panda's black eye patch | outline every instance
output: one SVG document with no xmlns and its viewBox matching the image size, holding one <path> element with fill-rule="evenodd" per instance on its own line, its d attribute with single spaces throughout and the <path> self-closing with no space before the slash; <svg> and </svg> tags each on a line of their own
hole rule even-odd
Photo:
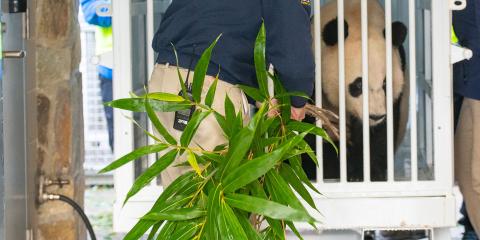
<svg viewBox="0 0 480 240">
<path fill-rule="evenodd" d="M 352 82 L 349 86 L 349 92 L 352 97 L 359 97 L 362 93 L 362 79 L 361 77 L 357 77 L 354 82 Z"/>
<path fill-rule="evenodd" d="M 327 46 L 335 46 L 338 42 L 338 19 L 336 18 L 327 23 L 324 27 L 322 33 L 322 39 Z M 348 23 L 345 19 L 344 22 L 344 39 L 348 39 L 347 38 L 349 34 L 349 27 Z"/>
</svg>

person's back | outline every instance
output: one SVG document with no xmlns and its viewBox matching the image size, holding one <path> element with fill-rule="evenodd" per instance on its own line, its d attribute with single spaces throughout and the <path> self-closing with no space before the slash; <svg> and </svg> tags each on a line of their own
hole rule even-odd
<svg viewBox="0 0 480 240">
<path fill-rule="evenodd" d="M 222 33 L 222 36 L 214 50 L 210 67 L 207 74 L 214 76 L 220 71 L 220 79 L 233 84 L 241 84 L 256 86 L 256 81 L 253 56 L 255 40 L 263 20 L 265 21 L 267 36 L 267 58 L 274 65 L 288 91 L 301 91 L 311 95 L 313 89 L 314 65 L 311 43 L 309 8 L 308 1 L 292 0 L 247 0 L 243 1 L 233 0 L 174 0 L 163 17 L 160 27 L 154 38 L 153 45 L 154 50 L 160 54 L 156 63 L 168 63 L 176 65 L 176 61 L 172 45 L 174 45 L 179 55 L 179 67 L 188 68 L 193 57 L 193 67 L 203 51 Z M 296 98 L 293 102 L 293 106 L 302 106 L 306 103 L 304 99 Z"/>
<path fill-rule="evenodd" d="M 153 41 L 153 48 L 159 55 L 149 86 L 150 92 L 166 92 L 176 94 L 181 90 L 176 67 L 177 63 L 173 47 L 177 50 L 179 59 L 178 63 L 180 75 L 185 79 L 194 68 L 202 53 L 221 33 L 222 35 L 213 52 L 203 90 L 202 99 L 214 81 L 215 77 L 219 72 L 219 80 L 216 89 L 213 106 L 220 114 L 224 114 L 224 101 L 228 96 L 238 112 L 242 111 L 243 120 L 248 121 L 250 107 L 243 92 L 235 84 L 257 86 L 254 58 L 254 47 L 257 35 L 264 21 L 266 32 L 266 55 L 268 60 L 274 67 L 287 91 L 299 91 L 311 96 L 313 89 L 315 67 L 312 48 L 312 37 L 310 31 L 309 1 L 304 0 L 174 0 L 165 14 Z M 204 149 L 212 150 L 217 146 L 226 143 L 225 135 L 213 116 L 211 115 L 202 122 L 192 142 Z M 175 113 L 158 113 L 159 119 L 173 137 L 178 140 L 183 132 L 182 128 L 188 120 L 175 118 Z M 305 116 L 304 106 L 307 99 L 299 97 L 292 97 L 291 117 L 296 120 L 302 120 Z M 180 175 L 191 169 L 183 167 L 169 167 L 162 174 L 162 185 L 167 186 Z M 182 157 L 175 160 L 178 164 L 186 159 Z"/>
</svg>

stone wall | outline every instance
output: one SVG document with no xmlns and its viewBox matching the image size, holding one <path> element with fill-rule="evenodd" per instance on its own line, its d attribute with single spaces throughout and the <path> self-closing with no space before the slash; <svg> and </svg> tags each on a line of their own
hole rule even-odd
<svg viewBox="0 0 480 240">
<path fill-rule="evenodd" d="M 61 187 L 48 187 L 49 192 L 62 194 L 72 198 L 83 206 L 84 185 L 83 164 L 83 129 L 81 76 L 79 72 L 80 54 L 80 31 L 77 18 L 78 14 L 78 0 L 36 0 L 35 6 L 35 34 L 31 38 L 35 41 L 36 55 L 35 59 L 37 103 L 37 147 L 37 175 L 42 174 L 50 178 L 62 178 L 70 180 L 71 184 Z M 61 202 L 56 201 L 38 205 L 36 218 L 35 239 L 42 240 L 62 240 L 85 239 L 85 227 L 71 207 Z"/>
</svg>

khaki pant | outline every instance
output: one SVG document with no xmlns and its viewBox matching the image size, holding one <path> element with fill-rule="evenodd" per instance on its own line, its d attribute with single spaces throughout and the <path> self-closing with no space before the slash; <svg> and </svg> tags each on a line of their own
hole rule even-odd
<svg viewBox="0 0 480 240">
<path fill-rule="evenodd" d="M 460 114 L 455 140 L 455 175 L 466 203 L 468 215 L 473 226 L 477 234 L 480 234 L 480 101 L 465 98 Z"/>
<path fill-rule="evenodd" d="M 221 114 L 224 114 L 224 102 L 226 95 L 231 99 L 237 111 L 243 111 L 244 122 L 248 121 L 250 109 L 246 96 L 240 89 L 229 83 L 219 80 L 217 86 L 214 101 L 212 107 Z M 218 124 L 212 113 L 202 122 L 192 140 L 191 147 L 200 146 L 206 150 L 212 150 L 218 145 L 226 143 L 226 139 L 222 130 Z M 149 87 L 149 92 L 162 92 L 178 94 L 181 90 L 176 67 L 167 65 L 157 64 L 151 76 Z M 175 162 L 161 174 L 162 185 L 166 187 L 178 177 L 192 168 L 186 167 L 172 167 L 175 165 L 186 161 L 186 156 L 184 155 L 175 160 Z M 157 113 L 159 119 L 172 136 L 179 142 L 182 132 L 173 128 L 174 118 L 174 113 Z M 215 78 L 208 75 L 205 79 L 204 87 L 202 91 L 202 102 Z M 188 70 L 180 68 L 180 71 L 185 81 Z M 193 78 L 193 70 L 190 74 L 190 84 Z"/>
</svg>

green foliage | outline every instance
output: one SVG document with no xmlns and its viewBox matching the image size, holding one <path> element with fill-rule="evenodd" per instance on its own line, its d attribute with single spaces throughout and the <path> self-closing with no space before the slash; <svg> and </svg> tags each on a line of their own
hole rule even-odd
<svg viewBox="0 0 480 240">
<path fill-rule="evenodd" d="M 317 222 L 302 205 L 302 199 L 313 208 L 317 209 L 308 187 L 319 193 L 310 182 L 302 168 L 300 155 L 306 153 L 314 157 L 313 151 L 304 141 L 304 136 L 310 133 L 330 140 L 324 130 L 313 125 L 290 120 L 290 96 L 304 96 L 300 93 L 290 93 L 286 92 L 277 76 L 268 74 L 265 59 L 265 30 L 262 25 L 255 46 L 255 63 L 259 88 L 247 86 L 239 86 L 247 95 L 263 104 L 248 123 L 244 125 L 242 111 L 237 112 L 233 103 L 227 95 L 224 102 L 225 112 L 218 112 L 213 106 L 218 78 L 211 85 L 204 99 L 201 99 L 204 81 L 212 52 L 220 36 L 205 51 L 196 66 L 192 89 L 193 100 L 168 93 L 152 93 L 114 101 L 107 104 L 116 108 L 138 112 L 146 112 L 160 137 L 153 137 L 155 144 L 139 148 L 107 166 L 102 172 L 111 171 L 145 155 L 156 153 L 161 155 L 136 181 L 127 195 L 126 201 L 137 193 L 178 158 L 183 155 L 186 161 L 179 165 L 190 166 L 192 170 L 179 177 L 165 189 L 149 212 L 139 220 L 124 239 L 139 239 L 150 229 L 149 239 L 193 239 L 198 240 L 233 239 L 285 239 L 285 230 L 287 226 L 301 238 L 293 222 L 307 222 L 313 225 Z M 209 116 L 217 120 L 227 139 L 227 144 L 221 145 L 213 149 L 203 149 L 192 141 L 203 120 Z M 195 105 L 195 112 L 179 140 L 174 139 L 156 116 L 156 112 L 170 112 L 187 109 Z M 274 97 L 269 94 L 267 84 L 269 75 L 274 81 L 275 97 L 280 103 L 276 106 L 271 104 Z M 280 115 L 271 117 L 267 114 L 272 107 L 279 108 Z M 179 80 L 185 90 L 184 82 L 179 73 Z M 260 228 L 262 221 L 266 221 L 266 227 Z"/>
</svg>

